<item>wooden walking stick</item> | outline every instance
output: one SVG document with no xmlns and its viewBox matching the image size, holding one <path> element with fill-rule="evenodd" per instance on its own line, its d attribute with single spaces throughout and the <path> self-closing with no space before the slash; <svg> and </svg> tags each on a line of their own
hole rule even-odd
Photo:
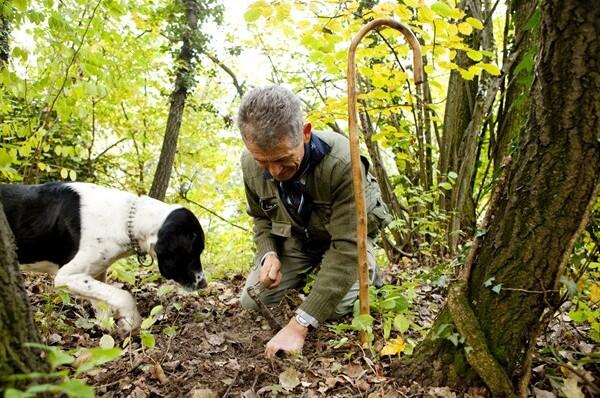
<svg viewBox="0 0 600 398">
<path fill-rule="evenodd" d="M 396 29 L 402 33 L 412 49 L 414 81 L 417 85 L 423 81 L 421 48 L 418 41 L 410 29 L 406 26 L 392 19 L 383 18 L 371 21 L 360 30 L 352 40 L 348 53 L 347 78 L 348 104 L 348 121 L 353 184 L 357 217 L 357 243 L 360 311 L 360 315 L 369 313 L 368 288 L 368 271 L 366 242 L 367 236 L 367 220 L 363 180 L 361 170 L 360 153 L 357 123 L 357 98 L 355 53 L 359 42 L 368 32 L 383 25 Z M 368 337 L 366 332 L 362 331 L 360 335 L 362 347 L 368 346 Z"/>
</svg>

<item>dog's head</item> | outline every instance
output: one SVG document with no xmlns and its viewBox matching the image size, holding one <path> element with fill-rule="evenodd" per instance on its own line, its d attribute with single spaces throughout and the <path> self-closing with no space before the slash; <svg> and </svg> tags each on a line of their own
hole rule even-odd
<svg viewBox="0 0 600 398">
<path fill-rule="evenodd" d="M 200 257 L 205 245 L 203 231 L 197 218 L 192 212 L 184 208 L 178 208 L 168 215 L 158 232 L 156 244 L 154 248 L 158 262 L 160 272 L 165 278 L 174 280 L 187 288 L 195 289 L 207 287 L 207 285 L 202 268 Z"/>
</svg>

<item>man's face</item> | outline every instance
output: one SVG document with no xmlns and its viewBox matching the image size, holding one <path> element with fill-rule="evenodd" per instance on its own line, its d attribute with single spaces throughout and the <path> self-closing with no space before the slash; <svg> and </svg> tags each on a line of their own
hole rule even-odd
<svg viewBox="0 0 600 398">
<path fill-rule="evenodd" d="M 295 146 L 287 134 L 281 134 L 284 138 L 276 145 L 271 149 L 265 150 L 257 146 L 250 140 L 243 140 L 248 150 L 260 167 L 268 171 L 273 178 L 277 181 L 286 181 L 292 178 L 298 170 L 301 164 L 304 154 L 304 144 L 309 142 L 311 134 L 311 124 L 305 124 L 303 131 L 303 140 Z"/>
</svg>

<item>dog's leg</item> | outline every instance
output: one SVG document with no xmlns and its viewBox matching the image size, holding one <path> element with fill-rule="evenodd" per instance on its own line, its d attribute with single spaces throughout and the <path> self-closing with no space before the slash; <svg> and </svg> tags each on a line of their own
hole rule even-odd
<svg viewBox="0 0 600 398">
<path fill-rule="evenodd" d="M 113 311 L 108 305 L 108 304 L 102 301 L 91 299 L 91 303 L 97 320 L 101 320 L 102 321 L 107 320 L 113 316 Z M 106 283 L 106 278 L 107 274 L 105 270 L 93 276 L 96 280 L 102 283 Z"/>
<path fill-rule="evenodd" d="M 77 295 L 92 300 L 103 301 L 116 311 L 120 319 L 118 324 L 122 331 L 127 332 L 139 328 L 141 322 L 141 318 L 138 312 L 134 298 L 128 292 L 97 280 L 89 274 L 98 274 L 98 272 L 88 272 L 92 270 L 106 269 L 107 267 L 98 263 L 98 262 L 82 256 L 76 256 L 72 261 L 62 267 L 56 275 L 54 280 L 55 286 L 65 285 L 69 291 Z"/>
</svg>

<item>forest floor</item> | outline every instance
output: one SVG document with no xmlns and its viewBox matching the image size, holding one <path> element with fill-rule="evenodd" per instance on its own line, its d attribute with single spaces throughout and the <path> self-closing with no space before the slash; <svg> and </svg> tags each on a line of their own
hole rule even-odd
<svg viewBox="0 0 600 398">
<path fill-rule="evenodd" d="M 129 338 L 129 343 L 119 358 L 85 373 L 82 380 L 95 388 L 97 397 L 191 397 L 195 398 L 240 397 L 246 398 L 284 396 L 313 397 L 434 397 L 447 398 L 456 397 L 456 393 L 447 387 L 425 388 L 416 384 L 401 386 L 391 375 L 391 365 L 399 357 L 379 356 L 383 342 L 381 321 L 376 319 L 374 329 L 375 337 L 374 352 L 362 350 L 357 343 L 358 337 L 353 330 L 336 331 L 333 326 L 323 327 L 309 334 L 301 356 L 279 356 L 271 360 L 264 358 L 264 345 L 274 333 L 262 316 L 241 309 L 238 298 L 244 282 L 243 276 L 237 275 L 228 280 L 212 281 L 207 289 L 197 292 L 188 292 L 171 284 L 145 283 L 131 289 L 137 301 L 141 316 L 148 316 L 153 308 L 160 305 L 163 309 L 148 330 L 155 338 L 154 348 L 144 348 L 138 335 Z M 58 346 L 78 357 L 87 348 L 98 347 L 105 332 L 95 324 L 93 311 L 88 303 L 53 292 L 50 277 L 39 274 L 29 274 L 24 278 L 43 344 Z M 411 299 L 411 328 L 406 334 L 418 340 L 420 336 L 416 330 L 427 330 L 443 302 L 445 291 L 437 284 L 426 279 L 415 285 Z M 556 397 L 556 392 L 542 371 L 534 369 L 532 382 L 538 397 Z M 276 309 L 280 323 L 285 323 L 292 312 L 293 301 L 301 299 L 297 295 Z M 399 275 L 386 270 L 384 281 L 397 284 Z M 486 397 L 484 388 L 469 390 L 467 397 Z M 113 331 L 112 335 L 116 345 L 123 346 L 124 338 Z M 533 366 L 551 367 L 538 360 Z M 576 347 L 580 341 L 568 342 Z M 350 316 L 341 322 L 352 322 Z"/>
</svg>

